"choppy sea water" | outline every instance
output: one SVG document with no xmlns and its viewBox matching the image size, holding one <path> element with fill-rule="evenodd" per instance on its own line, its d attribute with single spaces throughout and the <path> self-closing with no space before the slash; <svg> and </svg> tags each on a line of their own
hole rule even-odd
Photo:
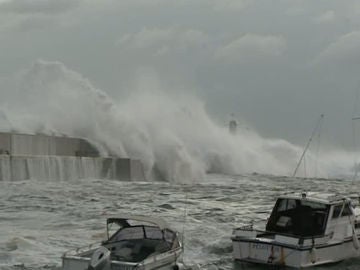
<svg viewBox="0 0 360 270">
<path fill-rule="evenodd" d="M 353 192 L 359 191 L 360 183 L 344 179 L 335 180 L 321 179 L 303 179 L 258 175 L 240 176 L 208 175 L 206 179 L 194 184 L 173 184 L 162 182 L 125 182 L 108 180 L 88 179 L 63 182 L 41 181 L 33 180 L 17 182 L 0 182 L 0 269 L 61 269 L 61 255 L 67 250 L 103 240 L 105 230 L 105 220 L 108 215 L 134 214 L 160 216 L 185 235 L 185 249 L 184 260 L 186 265 L 194 269 L 269 269 L 265 267 L 239 263 L 234 263 L 231 257 L 232 248 L 230 239 L 232 228 L 253 220 L 257 226 L 263 227 L 277 195 L 292 191 Z M 360 258 L 345 261 L 334 265 L 319 267 L 315 269 L 360 269 Z"/>
</svg>

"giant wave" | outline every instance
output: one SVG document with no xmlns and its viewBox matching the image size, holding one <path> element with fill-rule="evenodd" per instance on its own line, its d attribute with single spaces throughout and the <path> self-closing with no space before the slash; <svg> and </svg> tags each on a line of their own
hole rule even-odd
<svg viewBox="0 0 360 270">
<path fill-rule="evenodd" d="M 145 85 L 120 100 L 113 99 L 105 92 L 94 87 L 90 81 L 61 63 L 38 60 L 32 66 L 0 84 L 3 89 L 0 94 L 0 130 L 28 133 L 41 133 L 51 135 L 65 135 L 87 139 L 98 148 L 102 156 L 113 155 L 138 159 L 142 161 L 148 179 L 163 180 L 171 182 L 189 182 L 201 180 L 206 173 L 243 174 L 256 172 L 264 174 L 291 175 L 302 152 L 302 148 L 285 140 L 264 138 L 251 129 L 240 128 L 235 136 L 230 134 L 225 125 L 219 124 L 210 117 L 206 110 L 204 102 L 191 95 L 170 93 L 161 89 L 149 88 Z M 306 176 L 318 176 L 325 177 L 350 174 L 353 166 L 353 155 L 344 151 L 323 152 L 319 157 L 310 151 L 306 157 L 307 166 Z M 298 174 L 305 176 L 305 169 Z"/>
</svg>

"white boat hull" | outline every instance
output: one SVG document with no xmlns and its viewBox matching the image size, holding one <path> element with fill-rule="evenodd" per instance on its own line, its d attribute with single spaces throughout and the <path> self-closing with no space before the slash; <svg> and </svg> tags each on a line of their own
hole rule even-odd
<svg viewBox="0 0 360 270">
<path fill-rule="evenodd" d="M 146 270 L 171 270 L 181 267 L 178 262 L 182 255 L 183 249 L 177 232 L 169 228 L 165 221 L 143 216 L 124 216 L 120 217 L 111 217 L 107 219 L 107 239 L 101 242 L 66 252 L 62 257 L 62 270 Z"/>
<path fill-rule="evenodd" d="M 165 253 L 152 256 L 148 258 L 141 262 L 134 263 L 128 262 L 115 261 L 111 261 L 111 270 L 130 270 L 134 269 L 149 270 L 153 269 L 162 270 L 173 270 L 176 265 L 177 265 L 177 261 L 181 255 L 182 251 L 179 247 L 179 249 L 170 251 Z M 70 256 L 65 256 L 61 259 L 63 259 L 63 264 L 62 270 L 87 270 L 89 265 L 90 257 Z"/>
<path fill-rule="evenodd" d="M 360 256 L 360 213 L 358 208 L 354 208 L 360 201 L 360 196 L 348 196 L 334 194 L 302 193 L 295 193 L 279 196 L 268 219 L 264 230 L 253 229 L 253 223 L 233 229 L 232 239 L 233 243 L 233 258 L 237 260 L 269 265 L 278 265 L 296 268 L 305 268 L 313 266 L 339 262 L 343 260 Z"/>
<path fill-rule="evenodd" d="M 280 243 L 267 239 L 257 239 L 233 239 L 233 258 L 240 261 L 271 265 L 279 265 L 297 268 L 304 268 L 319 265 L 338 262 L 348 258 L 357 257 L 360 255 L 360 250 L 355 248 L 352 237 L 341 242 L 335 242 L 335 241 L 312 246 L 291 245 Z"/>
</svg>

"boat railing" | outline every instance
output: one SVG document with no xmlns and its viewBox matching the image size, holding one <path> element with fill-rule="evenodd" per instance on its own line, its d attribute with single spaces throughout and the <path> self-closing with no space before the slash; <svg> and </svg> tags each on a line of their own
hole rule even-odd
<svg viewBox="0 0 360 270">
<path fill-rule="evenodd" d="M 301 240 L 302 241 L 315 239 L 326 238 L 332 238 L 333 234 L 332 233 L 326 234 L 321 234 L 315 235 L 305 236 L 294 234 L 284 233 L 280 232 L 268 231 L 263 231 L 263 233 L 278 235 L 284 236 L 287 237 L 297 238 Z"/>
<path fill-rule="evenodd" d="M 84 246 L 74 249 L 64 252 L 63 257 L 76 256 L 77 256 L 78 258 L 79 254 L 85 253 L 87 251 L 98 248 L 102 245 L 100 244 L 102 243 L 96 242 L 88 245 Z"/>
<path fill-rule="evenodd" d="M 236 230 L 247 231 L 253 231 L 258 229 L 254 229 L 254 222 L 252 219 L 250 222 L 246 223 L 241 223 L 239 227 L 235 228 L 234 231 Z"/>
<path fill-rule="evenodd" d="M 304 236 L 286 233 L 270 231 L 264 230 L 256 229 L 251 225 L 253 224 L 247 224 L 234 229 L 233 231 L 233 235 L 235 238 L 240 237 L 250 238 L 257 237 L 262 237 L 269 238 L 270 236 L 274 239 L 278 237 L 285 239 L 298 239 L 297 243 L 305 245 L 309 245 L 313 243 L 325 242 L 330 240 L 332 238 L 333 234 L 331 233 L 327 234 L 323 234 L 308 236 Z"/>
<path fill-rule="evenodd" d="M 254 230 L 252 222 L 251 224 L 246 224 L 239 227 L 238 229 L 245 231 L 252 231 Z"/>
<path fill-rule="evenodd" d="M 114 260 L 113 259 L 112 264 L 117 265 L 122 267 L 126 267 L 123 269 L 130 269 L 134 270 L 139 269 L 143 269 L 146 264 L 159 262 L 164 256 L 164 254 L 172 255 L 173 259 L 172 260 L 176 261 L 182 252 L 182 245 L 180 244 L 179 246 L 170 250 L 164 253 L 160 253 L 151 255 L 143 260 L 139 262 L 129 262 Z M 64 253 L 62 257 L 64 259 L 75 259 L 82 258 L 85 260 L 89 260 L 91 256 L 87 257 L 87 256 L 84 257 L 80 255 L 83 254 L 91 250 L 96 249 L 103 245 L 100 244 L 102 243 L 93 243 L 73 250 L 70 250 Z"/>
<path fill-rule="evenodd" d="M 138 262 L 129 262 L 113 260 L 112 264 L 116 266 L 126 267 L 123 269 L 135 270 L 140 269 L 144 269 L 146 265 L 148 265 L 154 263 L 159 262 L 164 258 L 164 254 L 172 255 L 173 257 L 172 261 L 176 261 L 180 255 L 182 251 L 182 249 L 179 245 L 179 247 L 168 251 L 164 253 L 155 254 L 151 255 L 143 260 Z"/>
<path fill-rule="evenodd" d="M 233 229 L 233 234 L 237 231 L 249 232 L 266 233 L 271 233 L 268 231 L 266 231 L 264 226 L 254 226 L 254 221 L 250 221 L 249 223 L 242 223 L 237 227 Z"/>
<path fill-rule="evenodd" d="M 143 260 L 137 264 L 135 269 L 141 269 L 147 264 L 152 263 L 156 263 L 156 262 L 161 260 L 164 256 L 164 253 L 158 253 L 159 254 L 155 254 L 151 255 Z M 172 261 L 177 261 L 178 258 L 182 252 L 183 251 L 181 246 L 178 247 L 173 249 L 172 249 L 166 252 L 165 253 L 165 254 L 172 255 L 173 257 Z"/>
<path fill-rule="evenodd" d="M 308 243 L 314 243 L 318 240 L 323 239 L 324 241 L 328 241 L 329 240 L 333 237 L 333 233 L 328 233 L 330 234 L 323 234 L 311 236 L 300 236 L 299 239 L 299 243 L 304 243 L 305 245 L 306 241 Z"/>
</svg>

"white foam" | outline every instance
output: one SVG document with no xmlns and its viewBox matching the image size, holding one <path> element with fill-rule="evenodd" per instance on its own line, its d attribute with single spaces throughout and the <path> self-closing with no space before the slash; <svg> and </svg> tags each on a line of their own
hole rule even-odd
<svg viewBox="0 0 360 270">
<path fill-rule="evenodd" d="M 216 124 L 207 113 L 203 102 L 192 96 L 166 93 L 161 89 L 141 83 L 139 89 L 129 96 L 119 101 L 113 100 L 104 92 L 92 86 L 90 82 L 79 74 L 69 69 L 59 62 L 49 62 L 39 60 L 29 69 L 20 74 L 10 90 L 0 93 L 0 130 L 14 130 L 28 133 L 65 134 L 71 136 L 86 138 L 97 145 L 105 156 L 111 154 L 139 159 L 143 162 L 146 172 L 147 178 L 158 177 L 168 181 L 193 181 L 201 179 L 206 172 L 237 174 L 254 172 L 281 175 L 290 175 L 294 169 L 303 149 L 282 139 L 266 139 L 253 131 L 239 128 L 237 135 L 230 134 L 225 126 Z M 347 152 L 333 153 L 331 157 L 323 154 L 315 168 L 315 155 L 310 152 L 307 156 L 307 176 L 325 176 L 349 173 L 354 159 Z M 299 175 L 304 173 L 300 170 Z"/>
</svg>

